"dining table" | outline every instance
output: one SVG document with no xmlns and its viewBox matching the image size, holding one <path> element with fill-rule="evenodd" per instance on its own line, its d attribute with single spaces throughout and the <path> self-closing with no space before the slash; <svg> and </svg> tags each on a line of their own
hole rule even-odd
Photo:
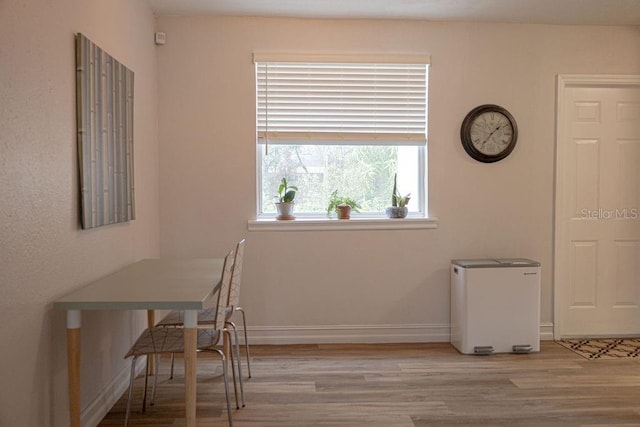
<svg viewBox="0 0 640 427">
<path fill-rule="evenodd" d="M 147 310 L 149 327 L 154 326 L 154 310 L 184 310 L 185 346 L 184 360 L 185 372 L 185 419 L 187 427 L 196 426 L 196 365 L 197 343 L 197 312 L 215 303 L 213 296 L 220 287 L 224 258 L 194 258 L 182 259 L 156 258 L 137 261 L 107 276 L 94 281 L 54 301 L 54 308 L 66 310 L 69 408 L 70 412 L 70 427 L 81 427 L 80 359 L 81 355 L 81 313 L 85 310 Z"/>
</svg>

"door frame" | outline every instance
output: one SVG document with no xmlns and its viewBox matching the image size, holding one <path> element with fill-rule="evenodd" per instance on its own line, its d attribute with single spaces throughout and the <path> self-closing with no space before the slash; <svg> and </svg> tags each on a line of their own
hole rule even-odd
<svg viewBox="0 0 640 427">
<path fill-rule="evenodd" d="M 557 79 L 556 105 L 555 178 L 554 223 L 553 276 L 554 324 L 553 328 L 555 341 L 563 338 L 562 326 L 564 301 L 561 296 L 560 278 L 559 267 L 561 254 L 560 250 L 566 231 L 563 226 L 563 220 L 562 203 L 565 193 L 564 183 L 562 179 L 565 165 L 561 150 L 564 146 L 561 142 L 565 139 L 567 131 L 565 124 L 567 112 L 564 107 L 568 89 L 575 88 L 622 88 L 626 87 L 640 89 L 640 75 L 593 75 L 571 74 L 558 74 Z"/>
</svg>

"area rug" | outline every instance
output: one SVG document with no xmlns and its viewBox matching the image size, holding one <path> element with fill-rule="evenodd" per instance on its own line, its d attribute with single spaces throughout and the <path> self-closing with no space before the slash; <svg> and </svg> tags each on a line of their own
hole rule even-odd
<svg viewBox="0 0 640 427">
<path fill-rule="evenodd" d="M 640 359 L 640 338 L 608 338 L 604 339 L 569 339 L 557 341 L 557 343 L 569 349 L 587 359 L 593 360 L 596 359 L 615 359 L 636 358 Z"/>
</svg>

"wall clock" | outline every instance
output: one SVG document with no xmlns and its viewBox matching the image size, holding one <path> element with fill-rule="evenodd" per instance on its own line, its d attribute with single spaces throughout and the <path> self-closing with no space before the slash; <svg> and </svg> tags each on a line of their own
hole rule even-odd
<svg viewBox="0 0 640 427">
<path fill-rule="evenodd" d="M 513 150 L 517 140 L 517 123 L 511 114 L 501 106 L 490 104 L 485 104 L 475 108 L 468 113 L 462 123 L 460 133 L 462 144 L 465 150 L 472 158 L 485 163 L 490 163 L 505 159 Z"/>
</svg>

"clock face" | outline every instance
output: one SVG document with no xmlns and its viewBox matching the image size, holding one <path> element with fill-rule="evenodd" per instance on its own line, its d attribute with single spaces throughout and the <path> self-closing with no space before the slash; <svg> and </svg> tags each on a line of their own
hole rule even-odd
<svg viewBox="0 0 640 427">
<path fill-rule="evenodd" d="M 497 161 L 502 159 L 509 155 L 513 149 L 515 145 L 517 137 L 517 129 L 515 121 L 509 112 L 503 108 L 495 105 L 484 105 L 474 109 L 468 114 L 463 122 L 461 129 L 461 138 L 463 146 L 468 154 L 477 160 L 488 163 Z"/>
</svg>

